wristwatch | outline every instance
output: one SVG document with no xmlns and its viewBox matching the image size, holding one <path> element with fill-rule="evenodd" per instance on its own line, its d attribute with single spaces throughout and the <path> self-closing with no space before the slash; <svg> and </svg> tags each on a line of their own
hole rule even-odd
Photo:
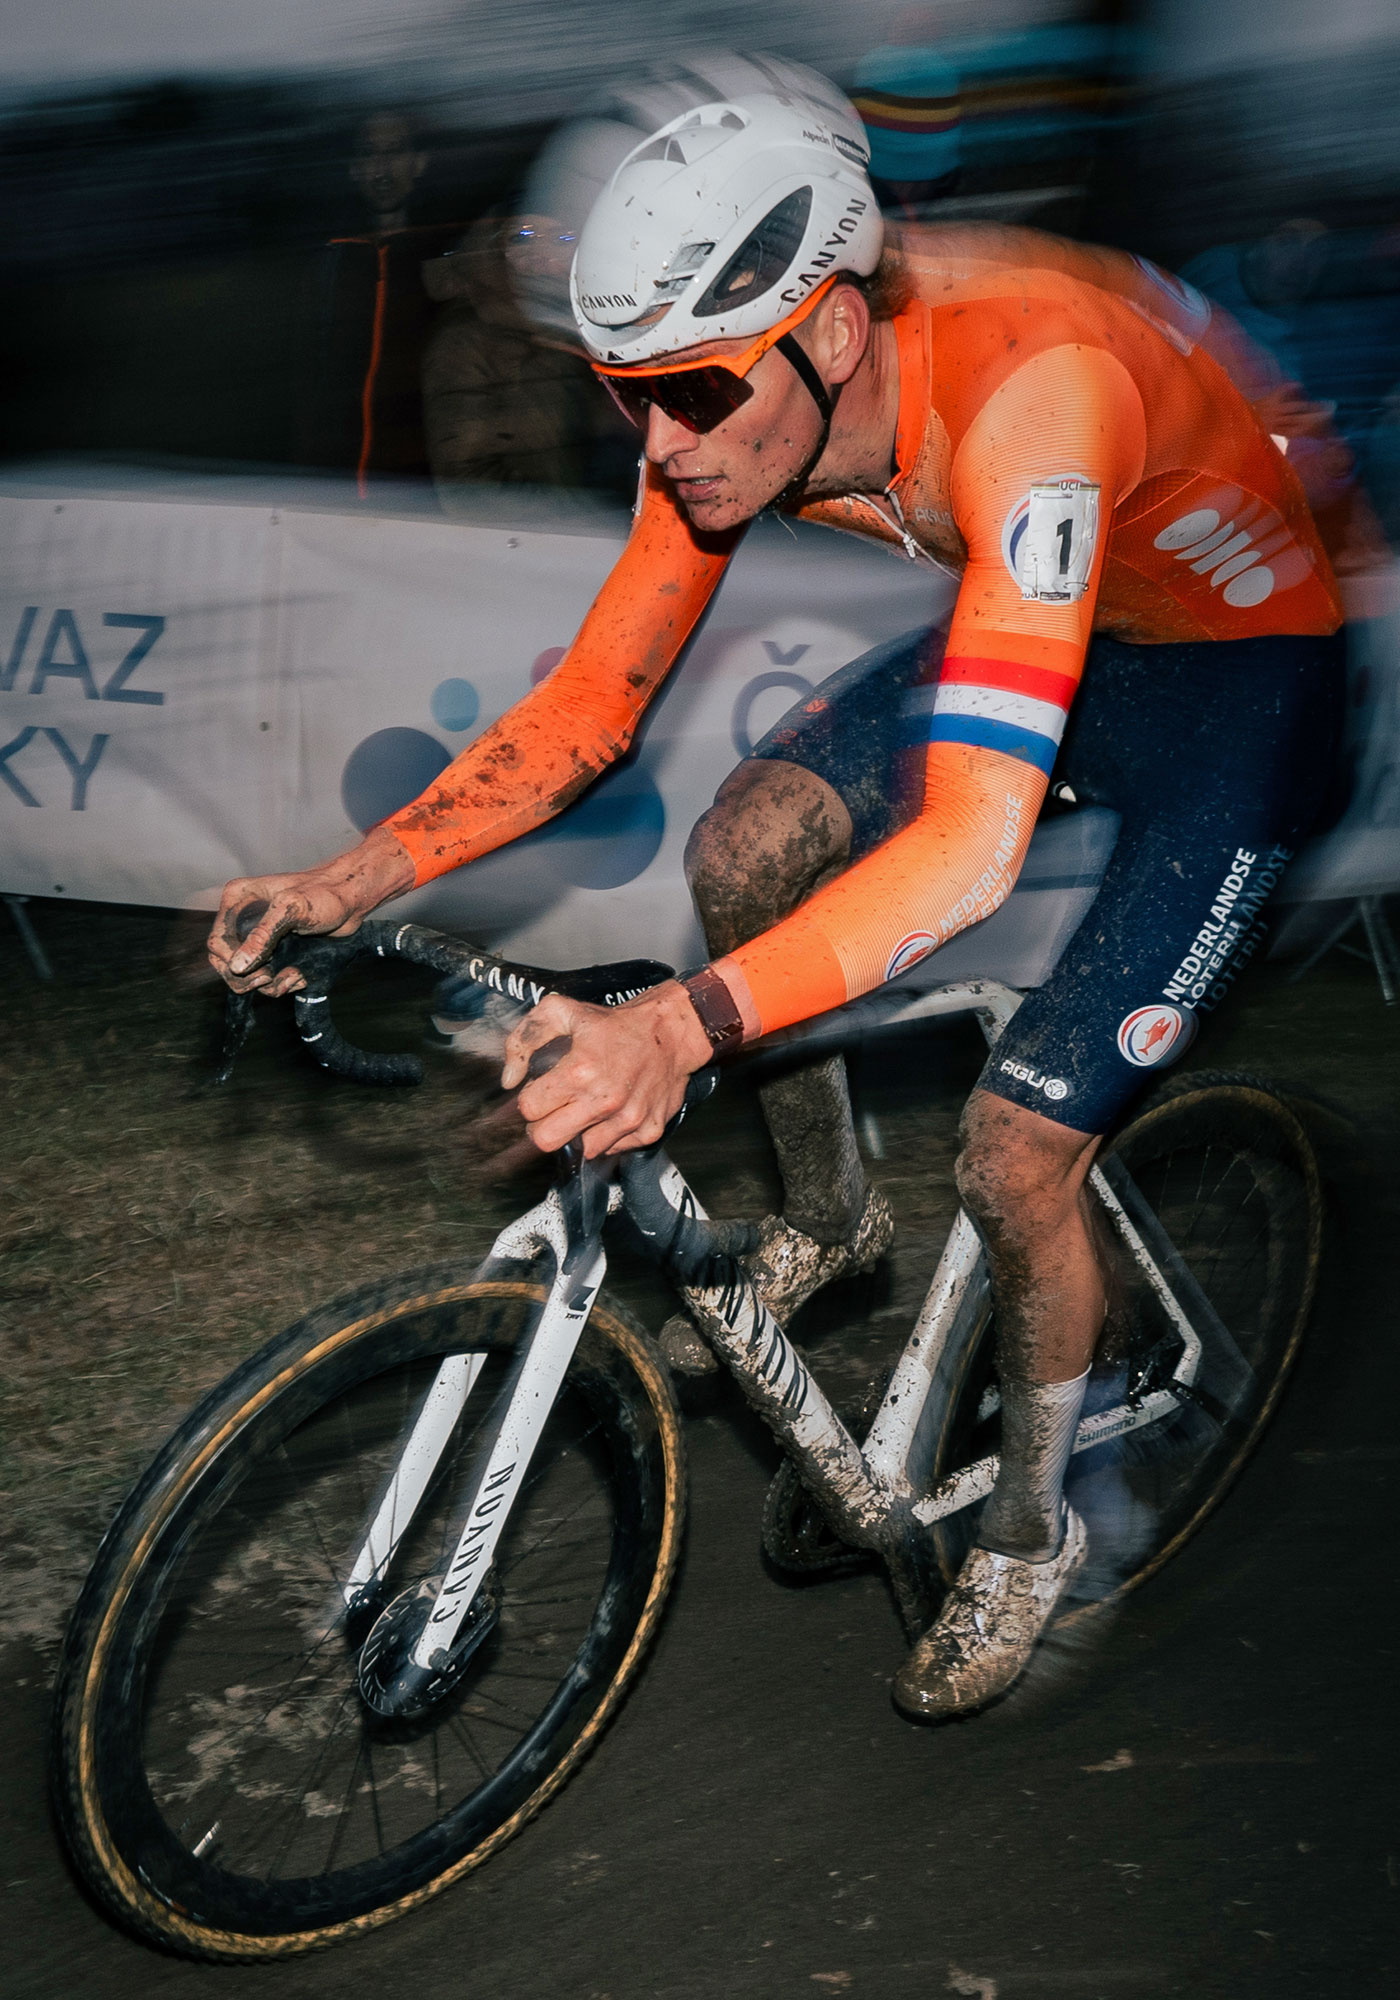
<svg viewBox="0 0 1400 2000">
<path fill-rule="evenodd" d="M 681 983 L 716 1055 L 721 1056 L 737 1051 L 744 1039 L 743 1021 L 729 989 L 722 978 L 712 967 L 708 965 L 682 979 Z"/>
</svg>

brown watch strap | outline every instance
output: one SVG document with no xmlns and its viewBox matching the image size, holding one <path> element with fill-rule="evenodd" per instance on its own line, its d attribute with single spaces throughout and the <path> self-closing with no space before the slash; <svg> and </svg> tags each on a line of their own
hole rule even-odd
<svg viewBox="0 0 1400 2000">
<path fill-rule="evenodd" d="M 737 1006 L 724 980 L 712 967 L 707 966 L 685 977 L 681 982 L 716 1055 L 724 1055 L 737 1051 L 744 1039 L 743 1022 Z"/>
</svg>

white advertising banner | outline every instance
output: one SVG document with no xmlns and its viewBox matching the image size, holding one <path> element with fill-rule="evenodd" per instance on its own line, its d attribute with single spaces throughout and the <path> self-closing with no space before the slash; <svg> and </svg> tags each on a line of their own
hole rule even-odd
<svg viewBox="0 0 1400 2000">
<path fill-rule="evenodd" d="M 49 478 L 0 484 L 0 892 L 176 906 L 210 907 L 228 876 L 296 867 L 327 857 L 415 794 L 558 659 L 624 541 L 625 517 L 572 512 L 524 526 L 475 526 L 422 516 L 339 512 L 302 486 L 64 491 Z M 700 949 L 681 866 L 686 836 L 726 773 L 797 698 L 868 647 L 946 615 L 953 587 L 932 569 L 831 531 L 765 520 L 751 532 L 683 661 L 650 712 L 633 755 L 551 826 L 394 906 L 549 964 L 648 953 L 679 962 Z"/>
<path fill-rule="evenodd" d="M 415 513 L 347 512 L 317 486 L 238 481 L 107 487 L 44 475 L 0 481 L 0 893 L 210 908 L 229 876 L 301 867 L 335 853 L 419 791 L 558 659 L 622 545 L 625 515 L 483 495 L 481 526 Z M 546 965 L 645 954 L 691 963 L 701 952 L 682 865 L 686 837 L 724 776 L 793 702 L 868 647 L 947 617 L 954 586 L 938 573 L 879 546 L 817 528 L 765 519 L 752 530 L 686 654 L 647 717 L 632 755 L 550 826 L 392 906 Z M 1285 878 L 1284 900 L 1336 900 L 1400 889 L 1400 622 L 1392 614 L 1352 632 L 1351 805 L 1336 829 L 1311 844 Z"/>
</svg>

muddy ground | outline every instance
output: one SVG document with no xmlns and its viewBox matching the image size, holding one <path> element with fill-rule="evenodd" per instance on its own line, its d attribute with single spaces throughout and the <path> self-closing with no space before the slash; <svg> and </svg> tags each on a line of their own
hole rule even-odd
<svg viewBox="0 0 1400 2000">
<path fill-rule="evenodd" d="M 774 1453 L 726 1390 L 691 1396 L 692 1524 L 685 1572 L 653 1662 L 597 1759 L 519 1844 L 421 1916 L 330 1957 L 249 1973 L 190 1968 L 126 1941 L 89 1910 L 58 1859 L 42 1798 L 42 1738 L 53 1643 L 107 1516 L 155 1444 L 193 1397 L 298 1312 L 354 1283 L 438 1257 L 475 1257 L 543 1181 L 539 1170 L 502 1181 L 484 1162 L 503 1139 L 488 1071 L 437 1055 L 420 1091 L 353 1090 L 309 1069 L 271 1009 L 230 1087 L 206 1084 L 217 997 L 184 977 L 189 926 L 152 913 L 41 905 L 34 911 L 59 976 L 37 984 L 8 934 L 0 1005 L 5 1197 L 0 1212 L 0 1503 L 4 1508 L 4 1822 L 0 1837 L 7 1995 L 196 2000 L 253 1981 L 276 1997 L 373 1994 L 402 1979 L 431 2000 L 488 1992 L 497 2000 L 691 2000 L 851 1991 L 889 2000 L 945 1992 L 1002 2000 L 1169 1995 L 1357 2000 L 1399 1985 L 1400 1829 L 1395 1810 L 1397 1360 L 1395 1245 L 1400 1226 L 1400 1023 L 1362 964 L 1338 954 L 1300 985 L 1267 967 L 1195 1066 L 1260 1069 L 1304 1094 L 1330 1170 L 1335 1226 L 1320 1318 L 1278 1425 L 1210 1529 L 1111 1623 L 1052 1648 L 1024 1690 L 977 1723 L 920 1733 L 893 1716 L 886 1691 L 901 1640 L 878 1577 L 785 1589 L 759 1563 L 756 1525 Z M 863 1138 L 902 1223 L 894 1267 L 814 1309 L 803 1331 L 840 1397 L 854 1397 L 902 1336 L 953 1210 L 949 1176 L 958 1108 L 980 1065 L 976 1030 L 962 1023 L 867 1050 L 856 1065 Z M 773 1200 L 772 1167 L 749 1089 L 737 1079 L 680 1138 L 675 1151 L 714 1213 L 751 1213 Z M 417 975 L 377 967 L 346 999 L 344 1026 L 375 1047 L 418 1045 L 428 987 Z M 654 1328 L 667 1308 L 648 1272 L 621 1262 L 616 1283 Z M 852 1317 L 874 1329 L 857 1343 L 841 1334 Z"/>
</svg>

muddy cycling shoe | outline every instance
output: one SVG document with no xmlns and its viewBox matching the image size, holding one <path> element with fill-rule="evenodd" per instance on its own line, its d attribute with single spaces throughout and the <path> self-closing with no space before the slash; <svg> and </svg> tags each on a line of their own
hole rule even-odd
<svg viewBox="0 0 1400 2000">
<path fill-rule="evenodd" d="M 1045 1562 L 1033 1563 L 978 1547 L 972 1549 L 934 1624 L 915 1645 L 893 1681 L 895 1706 L 912 1718 L 934 1720 L 970 1713 L 1007 1691 L 1025 1669 L 1061 1595 L 1086 1558 L 1087 1540 L 1084 1524 L 1072 1508 L 1066 1507 L 1064 1535 L 1059 1553 Z"/>
<path fill-rule="evenodd" d="M 894 1237 L 894 1218 L 885 1197 L 874 1186 L 868 1188 L 862 1215 L 850 1239 L 826 1246 L 787 1223 L 781 1216 L 769 1215 L 758 1226 L 757 1247 L 739 1260 L 752 1279 L 757 1294 L 774 1318 L 785 1327 L 805 1301 L 824 1285 L 853 1272 L 868 1272 L 888 1250 Z M 691 1378 L 716 1372 L 719 1363 L 687 1314 L 680 1313 L 667 1320 L 657 1338 L 672 1370 Z"/>
</svg>

